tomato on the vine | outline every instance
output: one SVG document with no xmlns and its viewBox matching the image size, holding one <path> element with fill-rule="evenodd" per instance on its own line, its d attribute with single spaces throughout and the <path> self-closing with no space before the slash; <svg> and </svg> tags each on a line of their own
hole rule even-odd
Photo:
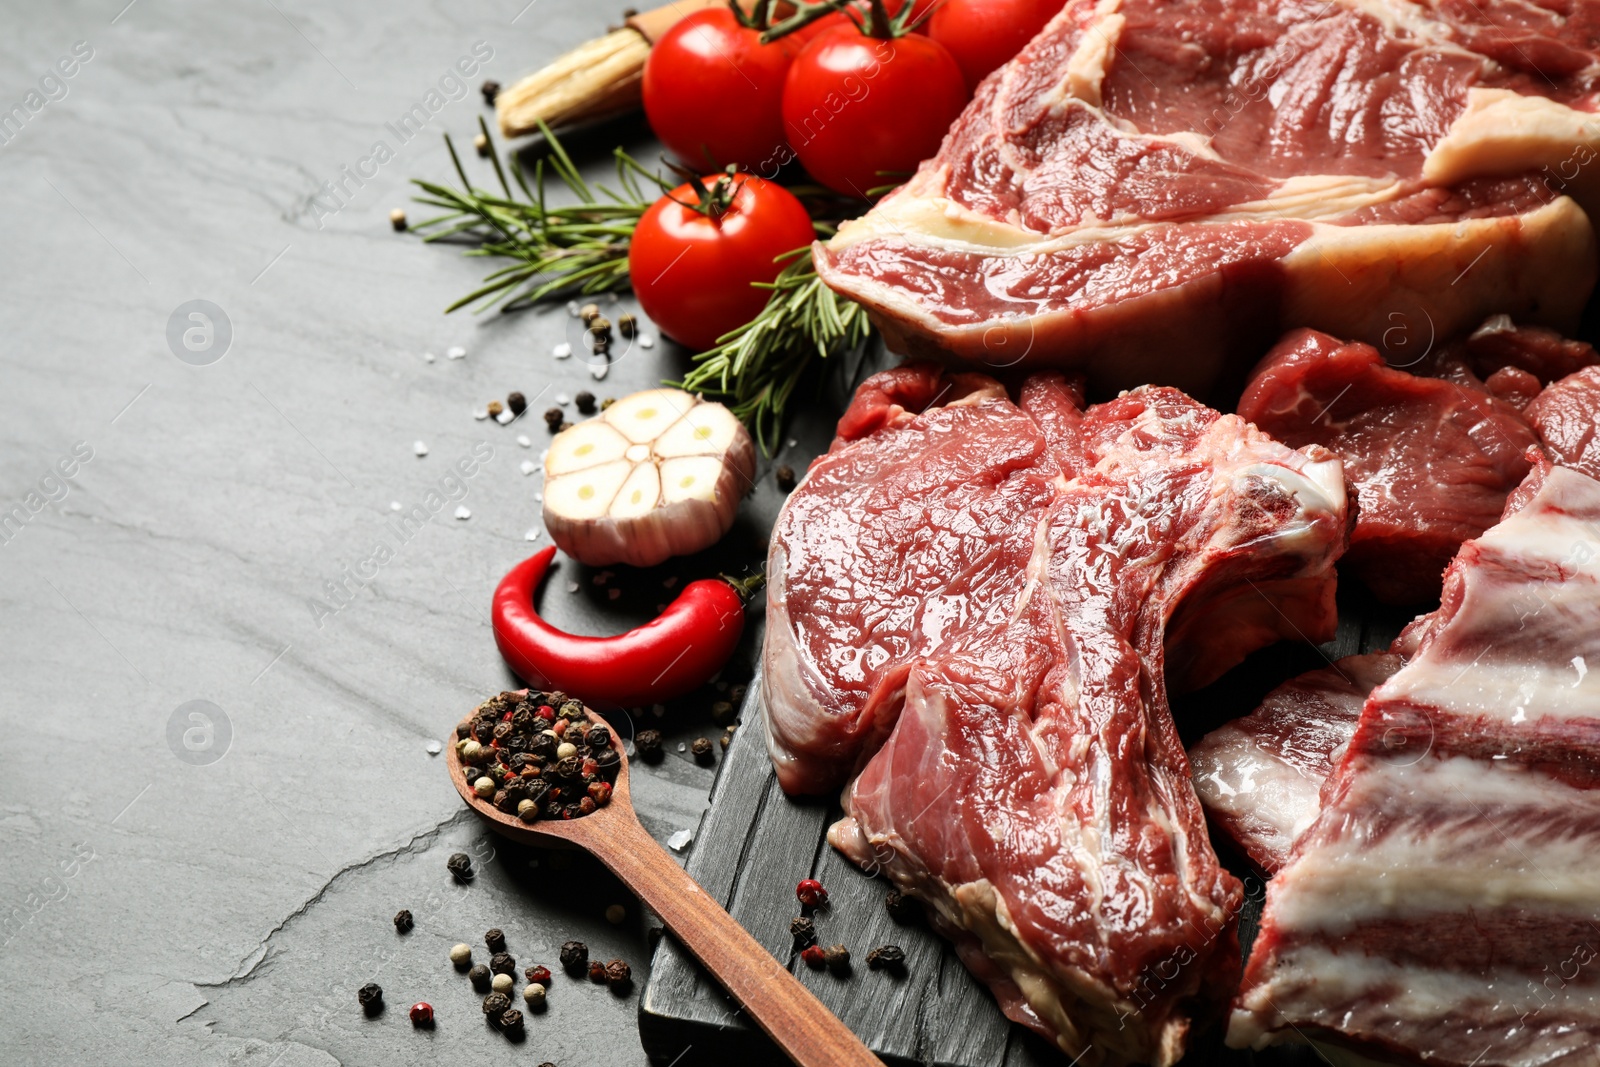
<svg viewBox="0 0 1600 1067">
<path fill-rule="evenodd" d="M 783 94 L 783 118 L 789 143 L 808 172 L 821 183 L 846 195 L 865 196 L 869 189 L 901 180 L 936 151 L 944 135 L 967 103 L 967 88 L 961 69 L 943 45 L 918 35 L 869 36 L 851 26 L 831 29 L 812 40 L 790 66 Z"/>
<path fill-rule="evenodd" d="M 785 37 L 766 45 L 760 42 L 761 30 L 743 23 L 731 8 L 718 6 L 694 12 L 673 25 L 652 47 L 642 78 L 643 105 L 651 128 L 671 152 L 695 169 L 730 165 L 757 170 L 783 150 L 785 140 L 781 112 L 781 98 L 787 70 L 805 42 Z"/>
<path fill-rule="evenodd" d="M 723 173 L 690 180 L 660 199 L 643 214 L 630 241 L 628 261 L 631 284 L 643 310 L 667 336 L 694 350 L 707 350 L 723 335 L 753 319 L 765 305 L 770 292 L 753 284 L 773 281 L 784 267 L 775 258 L 809 244 L 815 238 L 811 220 L 802 203 L 787 189 L 752 175 Z"/>
<path fill-rule="evenodd" d="M 928 35 L 951 53 L 964 73 L 969 89 L 974 89 L 983 78 L 1015 56 L 1062 8 L 1062 0 L 945 0 L 935 10 L 928 23 Z"/>
</svg>

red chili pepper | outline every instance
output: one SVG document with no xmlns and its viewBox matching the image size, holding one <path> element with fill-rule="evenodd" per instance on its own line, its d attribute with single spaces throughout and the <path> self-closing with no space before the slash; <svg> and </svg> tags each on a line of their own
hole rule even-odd
<svg viewBox="0 0 1600 1067">
<path fill-rule="evenodd" d="M 726 579 L 692 581 L 656 619 L 620 635 L 602 638 L 568 634 L 542 619 L 533 608 L 532 596 L 546 573 L 556 550 L 552 545 L 519 564 L 503 578 L 494 595 L 492 621 L 498 648 L 512 670 L 532 687 L 562 690 L 593 706 L 637 706 L 665 701 L 689 693 L 707 681 L 722 667 L 737 646 L 744 624 L 743 590 Z"/>
</svg>

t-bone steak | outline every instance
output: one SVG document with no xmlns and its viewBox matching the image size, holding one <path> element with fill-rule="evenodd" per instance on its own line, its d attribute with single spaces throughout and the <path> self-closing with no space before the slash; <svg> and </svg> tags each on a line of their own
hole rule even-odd
<svg viewBox="0 0 1600 1067">
<path fill-rule="evenodd" d="M 852 859 L 918 897 L 1010 1017 L 1046 1035 L 1082 1064 L 1174 1063 L 1191 1033 L 1230 993 L 1238 965 L 1235 919 L 1242 888 L 1214 856 L 1167 700 L 1167 684 L 1202 684 L 1280 635 L 1331 636 L 1334 561 L 1345 546 L 1350 512 L 1338 460 L 1322 449 L 1294 450 L 1169 388 L 1147 387 L 1085 410 L 1078 387 L 1053 373 L 1029 377 L 1014 401 L 994 379 L 912 364 L 867 380 L 841 422 L 839 437 L 789 497 L 772 534 L 763 681 L 767 736 L 781 784 L 791 792 L 821 792 L 849 782 L 830 840 Z"/>
<path fill-rule="evenodd" d="M 1595 237 L 1584 209 L 1600 207 L 1600 5 L 1584 0 L 1073 0 L 1016 58 L 985 80 L 937 153 L 903 186 L 815 251 L 826 283 L 866 305 L 896 351 L 999 367 L 1039 365 L 1083 369 L 1093 393 L 1158 381 L 1204 397 L 1246 368 L 1285 329 L 1303 326 L 1393 349 L 1465 333 L 1494 312 L 1571 331 L 1595 278 Z"/>
<path fill-rule="evenodd" d="M 1600 658 L 1600 483 L 1575 470 L 1541 463 L 1508 502 L 1506 518 L 1462 549 L 1446 574 L 1441 608 L 1412 622 L 1394 646 L 1407 663 L 1372 692 L 1321 796 L 1321 810 L 1269 885 L 1264 914 L 1230 1027 L 1229 1042 L 1244 1047 L 1319 1035 L 1389 1056 L 1448 1067 L 1594 1064 L 1600 1042 L 1600 888 L 1594 865 L 1600 850 L 1600 675 L 1589 681 Z"/>
</svg>

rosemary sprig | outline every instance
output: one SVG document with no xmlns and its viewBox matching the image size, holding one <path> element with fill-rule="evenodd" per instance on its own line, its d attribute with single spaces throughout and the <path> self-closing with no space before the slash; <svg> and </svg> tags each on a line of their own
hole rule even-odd
<svg viewBox="0 0 1600 1067">
<path fill-rule="evenodd" d="M 810 362 L 850 349 L 865 340 L 871 330 L 864 307 L 833 292 L 819 279 L 807 247 L 780 257 L 791 260 L 773 283 L 761 285 L 772 291 L 764 308 L 752 321 L 722 337 L 717 346 L 694 357 L 694 365 L 678 386 L 690 391 L 711 394 L 723 399 L 737 416 L 752 427 L 764 451 L 771 455 L 783 424 L 786 406 Z"/>
<path fill-rule="evenodd" d="M 620 192 L 585 181 L 557 138 L 540 122 L 551 156 L 537 162 L 531 188 L 515 155 L 508 163 L 523 200 L 514 195 L 485 121 L 480 117 L 480 129 L 491 145 L 489 153 L 502 194 L 474 187 L 448 134 L 444 136 L 462 188 L 412 179 L 428 195 L 415 197 L 416 201 L 445 209 L 446 213 L 413 225 L 428 243 L 462 237 L 479 242 L 466 255 L 508 258 L 517 261 L 488 274 L 482 286 L 449 305 L 447 313 L 477 302 L 479 312 L 498 305 L 509 311 L 570 293 L 591 294 L 628 288 L 627 250 L 637 221 L 660 194 L 673 187 L 620 148 L 614 150 Z M 561 206 L 546 200 L 545 163 L 579 201 Z M 654 187 L 647 196 L 640 179 Z"/>
</svg>

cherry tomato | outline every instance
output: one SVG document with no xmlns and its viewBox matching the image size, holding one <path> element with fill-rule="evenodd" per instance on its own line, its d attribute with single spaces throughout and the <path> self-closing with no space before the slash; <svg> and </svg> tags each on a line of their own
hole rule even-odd
<svg viewBox="0 0 1600 1067">
<path fill-rule="evenodd" d="M 758 30 L 744 27 L 729 7 L 715 7 L 694 12 L 673 25 L 652 47 L 643 73 L 643 104 L 650 126 L 670 151 L 694 169 L 732 165 L 756 170 L 784 149 L 781 102 L 784 79 L 794 56 L 804 47 L 804 41 L 787 37 L 763 46 Z"/>
<path fill-rule="evenodd" d="M 983 78 L 1015 56 L 1062 8 L 1062 0 L 946 0 L 934 12 L 928 23 L 928 36 L 946 47 L 960 66 L 970 89 L 974 89 Z"/>
<path fill-rule="evenodd" d="M 783 116 L 789 143 L 809 173 L 821 183 L 846 195 L 865 196 L 869 189 L 901 181 L 922 161 L 935 153 L 945 133 L 966 104 L 967 92 L 961 69 L 945 48 L 929 38 L 913 35 L 887 39 L 869 38 L 851 27 L 831 29 L 810 42 L 790 67 L 783 95 Z"/>
<path fill-rule="evenodd" d="M 764 306 L 770 292 L 751 283 L 773 281 L 784 266 L 774 258 L 810 243 L 815 235 L 810 219 L 799 199 L 782 187 L 752 175 L 709 175 L 702 180 L 712 195 L 729 198 L 725 211 L 703 213 L 692 207 L 699 199 L 693 184 L 685 183 L 651 206 L 640 219 L 630 244 L 629 268 L 633 289 L 645 313 L 669 336 L 696 351 L 711 348 L 722 335 L 751 320 Z"/>
</svg>

